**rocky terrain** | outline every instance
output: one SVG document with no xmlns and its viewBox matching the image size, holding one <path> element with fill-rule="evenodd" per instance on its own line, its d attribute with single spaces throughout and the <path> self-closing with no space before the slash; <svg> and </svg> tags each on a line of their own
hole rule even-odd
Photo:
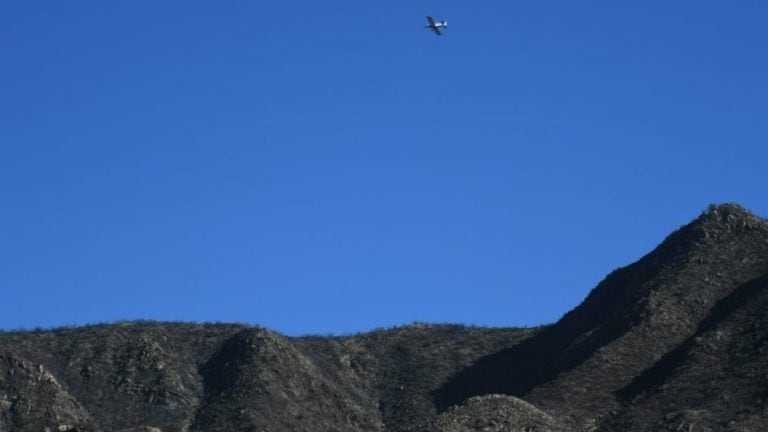
<svg viewBox="0 0 768 432">
<path fill-rule="evenodd" d="M 671 234 L 657 248 L 633 264 L 612 272 L 574 309 L 553 325 L 532 329 L 490 329 L 450 325 L 419 324 L 343 337 L 286 337 L 266 329 L 245 325 L 136 322 L 49 330 L 0 333 L 0 431 L 120 431 L 124 432 L 311 431 L 451 432 L 466 431 L 767 431 L 768 423 L 768 222 L 733 204 L 710 207 L 694 221 Z"/>
</svg>

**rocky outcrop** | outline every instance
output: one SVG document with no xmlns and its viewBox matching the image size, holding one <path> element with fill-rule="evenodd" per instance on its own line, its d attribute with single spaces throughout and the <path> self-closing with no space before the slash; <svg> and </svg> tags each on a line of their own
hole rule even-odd
<svg viewBox="0 0 768 432">
<path fill-rule="evenodd" d="M 190 430 L 209 432 L 239 430 L 255 430 L 267 432 L 277 432 L 289 430 L 335 430 L 340 431 L 383 430 L 380 419 L 369 414 L 377 407 L 365 395 L 342 383 L 327 379 L 326 374 L 307 357 L 303 355 L 284 337 L 263 329 L 247 329 L 238 333 L 225 342 L 221 348 L 201 369 L 205 387 L 204 402 Z"/>
<path fill-rule="evenodd" d="M 567 430 L 562 422 L 532 405 L 520 399 L 511 396 L 501 395 L 487 395 L 470 398 L 463 404 L 451 408 L 430 421 L 427 425 L 416 429 L 415 431 L 432 432 L 563 432 Z"/>
<path fill-rule="evenodd" d="M 6 431 L 35 432 L 47 429 L 59 431 L 88 431 L 92 429 L 91 419 L 89 414 L 76 399 L 72 397 L 53 375 L 41 364 L 32 362 L 0 346 L 0 430 Z"/>
</svg>

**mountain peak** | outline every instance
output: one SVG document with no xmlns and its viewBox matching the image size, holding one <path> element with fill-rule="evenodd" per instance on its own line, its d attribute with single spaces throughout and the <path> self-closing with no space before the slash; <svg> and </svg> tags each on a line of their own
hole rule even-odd
<svg viewBox="0 0 768 432">
<path fill-rule="evenodd" d="M 716 204 L 711 205 L 690 225 L 703 228 L 706 232 L 708 230 L 722 231 L 724 230 L 731 231 L 745 228 L 750 229 L 760 226 L 764 227 L 767 225 L 765 220 L 755 215 L 739 205 L 734 203 Z"/>
<path fill-rule="evenodd" d="M 724 243 L 742 242 L 744 235 L 751 236 L 760 232 L 764 235 L 768 234 L 768 222 L 735 203 L 725 203 L 721 204 L 712 204 L 694 220 L 673 232 L 650 254 L 645 257 L 655 261 L 667 261 L 673 256 L 683 256 L 695 253 L 702 245 L 706 249 L 714 247 L 726 247 Z M 705 251 L 702 253 L 712 255 L 712 251 Z"/>
</svg>

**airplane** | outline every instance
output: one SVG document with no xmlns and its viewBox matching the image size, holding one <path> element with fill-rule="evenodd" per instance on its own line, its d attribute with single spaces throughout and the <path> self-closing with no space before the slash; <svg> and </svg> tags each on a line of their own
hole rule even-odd
<svg viewBox="0 0 768 432">
<path fill-rule="evenodd" d="M 429 28 L 431 30 L 437 35 L 442 35 L 441 31 L 440 30 L 441 28 L 445 28 L 449 27 L 447 21 L 435 21 L 432 16 L 427 16 L 428 24 L 425 28 Z"/>
</svg>

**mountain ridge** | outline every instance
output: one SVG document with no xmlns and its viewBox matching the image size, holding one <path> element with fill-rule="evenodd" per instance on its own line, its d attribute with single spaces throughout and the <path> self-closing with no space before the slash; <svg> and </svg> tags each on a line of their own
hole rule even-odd
<svg viewBox="0 0 768 432">
<path fill-rule="evenodd" d="M 546 431 L 627 431 L 687 427 L 691 430 L 768 430 L 768 400 L 765 357 L 768 322 L 760 312 L 768 303 L 768 223 L 734 203 L 708 207 L 699 217 L 667 236 L 655 249 L 634 263 L 611 272 L 584 300 L 555 323 L 532 329 L 466 327 L 459 325 L 415 325 L 354 335 L 287 337 L 264 328 L 239 324 L 131 323 L 42 331 L 0 333 L 0 431 L 207 431 L 353 431 L 422 432 L 527 430 Z M 727 402 L 717 402 L 715 393 L 731 395 Z"/>
<path fill-rule="evenodd" d="M 588 427 L 590 414 L 617 408 L 612 392 L 619 390 L 636 374 L 649 367 L 665 353 L 688 335 L 716 301 L 742 283 L 768 271 L 768 224 L 735 204 L 711 207 L 697 219 L 669 235 L 658 247 L 635 263 L 612 272 L 576 307 L 540 334 L 504 352 L 496 353 L 461 373 L 435 394 L 440 405 L 447 408 L 470 396 L 499 393 L 520 397 L 561 416 L 579 418 L 578 427 Z M 514 363 L 515 369 L 500 377 L 485 370 L 497 370 Z M 602 378 L 594 381 L 592 368 L 601 369 Z M 576 401 L 570 399 L 574 393 L 583 393 Z M 754 248 L 753 252 L 745 253 L 744 248 Z M 685 288 L 696 285 L 697 290 Z"/>
</svg>

